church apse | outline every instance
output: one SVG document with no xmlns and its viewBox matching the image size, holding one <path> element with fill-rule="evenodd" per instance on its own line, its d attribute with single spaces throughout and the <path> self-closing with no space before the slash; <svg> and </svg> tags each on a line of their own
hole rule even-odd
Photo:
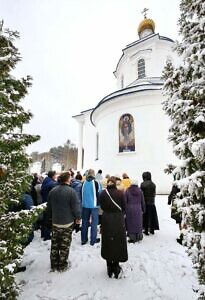
<svg viewBox="0 0 205 300">
<path fill-rule="evenodd" d="M 134 120 L 131 114 L 126 114 L 128 113 L 121 115 L 119 122 L 119 152 L 128 152 L 135 151 L 135 143 L 134 124 Z"/>
</svg>

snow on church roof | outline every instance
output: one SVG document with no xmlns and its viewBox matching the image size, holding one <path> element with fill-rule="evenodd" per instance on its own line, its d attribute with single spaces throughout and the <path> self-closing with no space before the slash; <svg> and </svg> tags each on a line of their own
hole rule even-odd
<svg viewBox="0 0 205 300">
<path fill-rule="evenodd" d="M 149 78 L 137 79 L 125 88 L 123 89 L 118 90 L 109 94 L 102 99 L 94 108 L 91 108 L 81 112 L 80 114 L 71 117 L 76 118 L 83 117 L 84 113 L 89 112 L 91 112 L 90 117 L 91 123 L 95 126 L 93 122 L 92 118 L 94 111 L 100 107 L 103 104 L 116 98 L 121 96 L 139 92 L 155 90 L 161 90 L 164 82 L 162 78 L 158 77 L 151 77 Z"/>
<path fill-rule="evenodd" d="M 90 117 L 91 123 L 95 126 L 94 122 L 93 121 L 93 114 L 100 106 L 106 102 L 110 101 L 118 97 L 134 93 L 146 91 L 157 90 L 161 90 L 163 85 L 163 81 L 161 78 L 157 77 L 151 78 L 144 78 L 141 80 L 136 80 L 133 82 L 127 87 L 123 89 L 118 90 L 104 97 L 97 105 L 92 111 Z"/>
</svg>

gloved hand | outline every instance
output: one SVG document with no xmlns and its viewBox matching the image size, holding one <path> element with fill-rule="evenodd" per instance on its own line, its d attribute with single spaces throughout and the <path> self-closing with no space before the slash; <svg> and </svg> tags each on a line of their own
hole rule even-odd
<svg viewBox="0 0 205 300">
<path fill-rule="evenodd" d="M 75 224 L 74 227 L 74 229 L 76 233 L 80 231 L 81 229 L 80 224 Z"/>
</svg>

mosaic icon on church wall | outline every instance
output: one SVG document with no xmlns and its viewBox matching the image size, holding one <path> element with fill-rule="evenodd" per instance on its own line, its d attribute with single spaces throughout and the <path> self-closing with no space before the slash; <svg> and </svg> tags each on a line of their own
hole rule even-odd
<svg viewBox="0 0 205 300">
<path fill-rule="evenodd" d="M 126 114 L 128 113 L 121 115 L 119 122 L 119 152 L 128 152 L 135 151 L 135 144 L 134 125 L 134 120 L 131 114 Z"/>
</svg>

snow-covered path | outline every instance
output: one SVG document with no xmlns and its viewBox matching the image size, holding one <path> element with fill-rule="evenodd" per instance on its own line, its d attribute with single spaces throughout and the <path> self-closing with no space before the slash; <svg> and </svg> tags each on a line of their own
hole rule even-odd
<svg viewBox="0 0 205 300">
<path fill-rule="evenodd" d="M 134 300 L 189 300 L 197 298 L 193 290 L 197 285 L 196 273 L 192 268 L 191 262 L 182 246 L 176 243 L 176 239 L 178 236 L 178 227 L 170 217 L 170 208 L 167 204 L 167 196 L 157 196 L 156 204 L 159 218 L 160 230 L 155 235 L 145 236 L 142 242 L 135 244 L 128 244 L 128 249 L 129 259 L 126 263 L 122 264 L 123 270 L 123 274 L 121 279 L 108 278 L 106 272 L 106 267 L 105 262 L 100 255 L 100 243 L 93 246 L 88 245 L 81 246 L 80 241 L 80 233 L 74 233 L 70 255 L 72 265 L 70 269 L 63 273 L 50 273 L 49 258 L 50 242 L 44 242 L 40 239 L 39 234 L 35 232 L 35 236 L 34 240 L 26 249 L 24 257 L 24 262 L 27 266 L 27 270 L 17 274 L 17 281 L 22 283 L 22 292 L 18 300 L 35 300 L 39 299 L 48 300 L 117 300 L 125 299 Z"/>
</svg>

